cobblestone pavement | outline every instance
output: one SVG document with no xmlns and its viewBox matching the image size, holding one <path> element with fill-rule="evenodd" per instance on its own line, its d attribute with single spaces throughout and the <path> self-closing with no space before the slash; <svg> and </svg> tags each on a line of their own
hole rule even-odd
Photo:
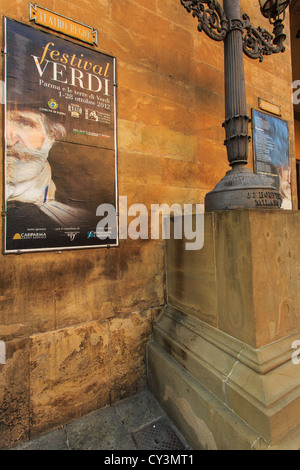
<svg viewBox="0 0 300 470">
<path fill-rule="evenodd" d="M 187 450 L 191 450 L 173 424 L 167 417 L 155 398 L 149 390 L 144 390 L 138 394 L 103 409 L 91 413 L 66 425 L 35 438 L 13 449 L 14 450 L 131 450 Z"/>
</svg>

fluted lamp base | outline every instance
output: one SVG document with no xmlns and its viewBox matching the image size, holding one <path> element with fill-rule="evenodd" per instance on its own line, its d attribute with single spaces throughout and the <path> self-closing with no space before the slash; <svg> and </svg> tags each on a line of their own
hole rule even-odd
<svg viewBox="0 0 300 470">
<path fill-rule="evenodd" d="M 282 203 L 282 199 L 278 189 L 272 186 L 267 186 L 261 176 L 253 173 L 252 170 L 247 168 L 243 165 L 235 165 L 215 187 L 212 191 L 207 194 L 205 198 L 205 211 L 210 212 L 222 210 L 241 209 L 280 209 Z"/>
</svg>

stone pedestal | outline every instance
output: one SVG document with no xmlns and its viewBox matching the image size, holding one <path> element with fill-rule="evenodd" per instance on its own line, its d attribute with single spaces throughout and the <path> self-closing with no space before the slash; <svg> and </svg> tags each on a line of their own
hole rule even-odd
<svg viewBox="0 0 300 470">
<path fill-rule="evenodd" d="M 300 449 L 300 365 L 294 364 L 292 358 L 294 341 L 300 341 L 300 211 L 237 210 L 209 213 L 205 214 L 205 232 L 204 247 L 198 251 L 185 251 L 185 240 L 168 240 L 166 247 L 168 304 L 153 330 L 153 339 L 147 348 L 149 385 L 165 410 L 182 433 L 193 449 Z"/>
</svg>

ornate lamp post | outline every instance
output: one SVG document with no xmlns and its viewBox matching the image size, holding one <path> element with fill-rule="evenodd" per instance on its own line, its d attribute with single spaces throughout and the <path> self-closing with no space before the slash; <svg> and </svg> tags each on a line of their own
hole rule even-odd
<svg viewBox="0 0 300 470">
<path fill-rule="evenodd" d="M 281 208 L 281 198 L 277 189 L 271 186 L 266 186 L 261 177 L 245 167 L 248 159 L 248 150 L 250 138 L 248 132 L 248 128 L 250 120 L 247 111 L 243 55 L 243 51 L 248 57 L 262 61 L 264 55 L 270 55 L 274 53 L 284 52 L 285 48 L 283 44 L 286 39 L 283 22 L 285 15 L 285 11 L 291 0 L 259 0 L 263 16 L 267 17 L 273 26 L 273 35 L 263 28 L 255 28 L 251 25 L 249 17 L 245 14 L 241 20 L 240 0 L 224 0 L 222 7 L 217 0 L 180 0 L 182 5 L 198 19 L 198 31 L 203 31 L 211 38 L 217 41 L 224 41 L 225 67 L 225 121 L 223 125 L 226 132 L 226 138 L 225 142 L 229 164 L 232 168 L 216 186 L 205 198 L 205 211 L 241 208 Z M 260 198 L 259 207 L 257 202 Z"/>
</svg>

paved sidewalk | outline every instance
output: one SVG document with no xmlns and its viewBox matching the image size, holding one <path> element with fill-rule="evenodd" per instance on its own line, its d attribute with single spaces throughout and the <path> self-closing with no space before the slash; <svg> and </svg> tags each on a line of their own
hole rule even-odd
<svg viewBox="0 0 300 470">
<path fill-rule="evenodd" d="M 103 409 L 99 410 L 25 443 L 11 450 L 158 450 L 191 450 L 175 427 L 167 417 L 155 398 L 148 389 L 140 393 Z"/>
</svg>

